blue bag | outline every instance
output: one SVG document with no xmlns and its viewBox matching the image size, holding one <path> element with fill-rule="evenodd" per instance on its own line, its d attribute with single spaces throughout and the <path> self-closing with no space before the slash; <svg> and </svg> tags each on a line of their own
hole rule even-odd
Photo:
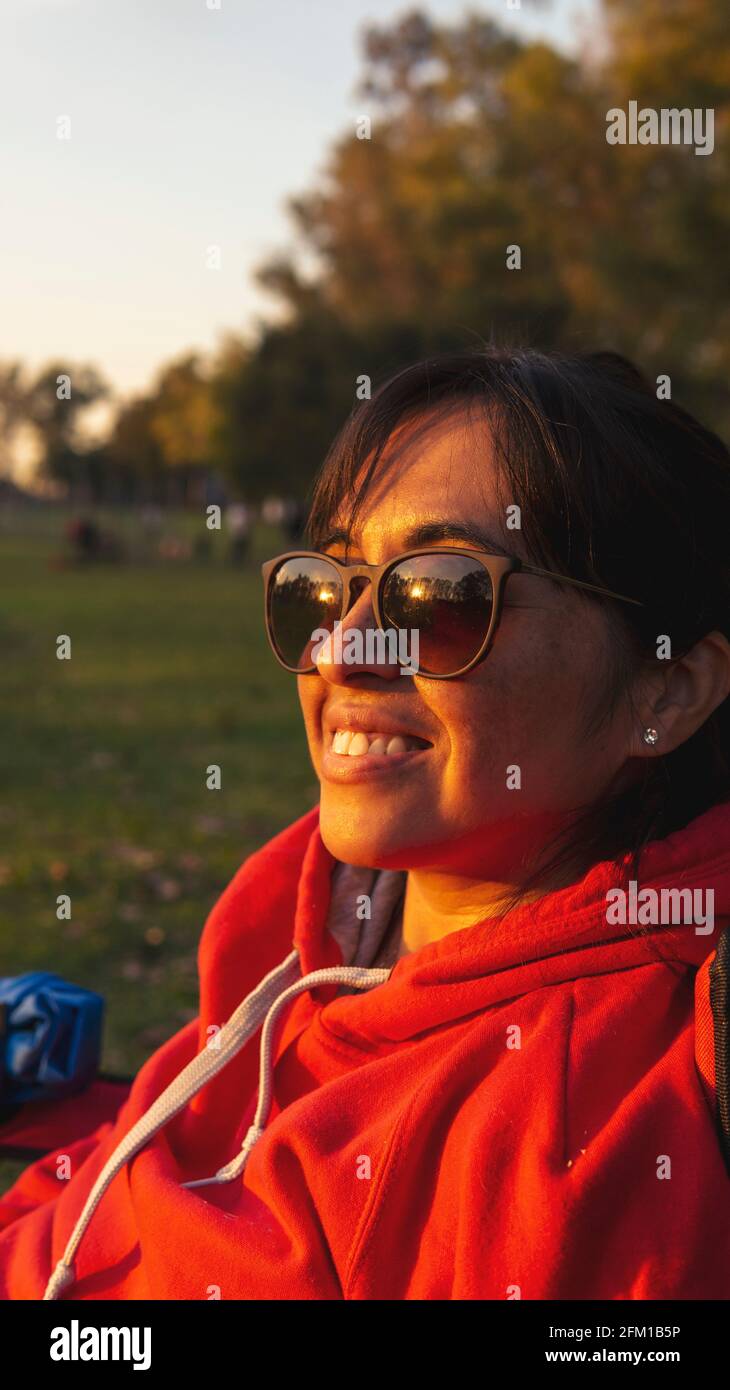
<svg viewBox="0 0 730 1390">
<path fill-rule="evenodd" d="M 82 1089 L 92 1081 L 98 1070 L 101 1047 L 104 1001 L 101 996 L 51 973 L 39 971 L 0 979 L 0 1104 L 17 1105 L 31 1101 L 61 1099 Z"/>
</svg>

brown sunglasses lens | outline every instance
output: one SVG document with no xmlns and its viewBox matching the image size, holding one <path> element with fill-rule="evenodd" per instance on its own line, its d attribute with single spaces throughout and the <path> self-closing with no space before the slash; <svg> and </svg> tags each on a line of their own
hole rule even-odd
<svg viewBox="0 0 730 1390">
<path fill-rule="evenodd" d="M 493 606 L 493 590 L 490 575 L 482 565 L 464 556 L 444 552 L 412 557 L 400 562 L 386 574 L 382 596 L 383 621 L 386 625 L 418 632 L 418 668 L 422 674 L 445 675 L 457 673 L 479 653 L 489 628 Z"/>
<path fill-rule="evenodd" d="M 322 558 L 300 556 L 287 559 L 276 570 L 270 580 L 268 595 L 268 614 L 270 634 L 277 654 L 287 667 L 296 670 L 306 670 L 314 664 L 310 655 L 313 645 L 318 642 L 317 629 L 331 632 L 342 611 L 342 579 L 335 565 Z"/>
</svg>

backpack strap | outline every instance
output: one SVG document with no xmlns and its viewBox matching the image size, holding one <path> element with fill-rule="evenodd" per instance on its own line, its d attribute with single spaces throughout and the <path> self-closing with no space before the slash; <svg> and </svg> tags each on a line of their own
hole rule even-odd
<svg viewBox="0 0 730 1390">
<path fill-rule="evenodd" d="M 715 1119 L 721 1149 L 727 1170 L 730 1176 L 730 928 L 725 928 L 721 933 L 717 948 L 703 963 L 697 973 L 695 984 L 695 1057 L 697 1068 L 708 1103 Z"/>
</svg>

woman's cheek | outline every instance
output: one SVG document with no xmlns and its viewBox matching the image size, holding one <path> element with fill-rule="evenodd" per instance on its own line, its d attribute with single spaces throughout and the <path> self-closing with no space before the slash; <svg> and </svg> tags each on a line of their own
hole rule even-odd
<svg viewBox="0 0 730 1390">
<path fill-rule="evenodd" d="M 502 802 L 501 792 L 506 789 L 505 730 L 491 723 L 485 710 L 483 717 L 465 717 L 459 728 L 448 728 L 447 751 L 438 768 L 439 784 L 437 798 L 442 810 L 449 809 L 449 818 L 473 822 L 476 815 L 484 820 L 491 819 L 495 805 Z"/>
</svg>

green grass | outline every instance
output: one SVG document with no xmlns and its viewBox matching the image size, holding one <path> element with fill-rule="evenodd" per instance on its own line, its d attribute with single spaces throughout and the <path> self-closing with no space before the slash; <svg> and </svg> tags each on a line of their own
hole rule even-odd
<svg viewBox="0 0 730 1390">
<path fill-rule="evenodd" d="M 44 512 L 0 531 L 0 717 L 2 725 L 0 808 L 0 974 L 10 975 L 43 968 L 101 992 L 107 1003 L 102 1069 L 132 1075 L 153 1050 L 197 1012 L 196 948 L 207 913 L 245 856 L 315 803 L 319 792 L 308 756 L 293 678 L 276 666 L 263 634 L 260 559 L 286 547 L 278 533 L 260 527 L 246 568 L 226 565 L 221 536 L 208 564 L 175 561 L 59 569 L 59 517 Z M 71 921 L 57 920 L 56 898 L 61 892 L 72 897 Z M 206 767 L 216 762 L 222 769 L 221 791 L 206 788 Z M 57 660 L 55 642 L 60 633 L 71 636 L 71 660 Z M 0 1189 L 24 1165 L 0 1165 Z"/>
</svg>

